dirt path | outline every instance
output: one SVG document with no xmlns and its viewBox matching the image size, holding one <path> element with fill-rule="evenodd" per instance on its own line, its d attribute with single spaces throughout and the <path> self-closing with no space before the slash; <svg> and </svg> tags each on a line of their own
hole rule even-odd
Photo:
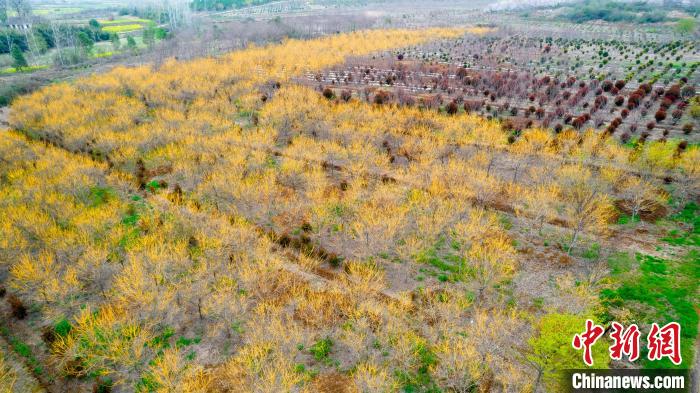
<svg viewBox="0 0 700 393">
<path fill-rule="evenodd" d="M 8 122 L 10 109 L 6 107 L 0 107 L 0 130 L 4 130 L 8 128 L 9 127 L 9 123 Z"/>
</svg>

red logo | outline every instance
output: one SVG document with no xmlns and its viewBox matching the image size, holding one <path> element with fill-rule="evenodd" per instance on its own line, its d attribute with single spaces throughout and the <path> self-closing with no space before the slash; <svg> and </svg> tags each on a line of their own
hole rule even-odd
<svg viewBox="0 0 700 393">
<path fill-rule="evenodd" d="M 652 328 L 647 337 L 649 350 L 648 357 L 649 360 L 660 360 L 665 357 L 667 357 L 676 365 L 681 364 L 682 360 L 680 350 L 680 332 L 681 328 L 679 324 L 675 322 L 671 322 L 661 328 L 655 323 L 652 324 Z"/>
<path fill-rule="evenodd" d="M 591 351 L 591 347 L 603 334 L 605 330 L 601 325 L 594 325 L 592 320 L 588 319 L 586 322 L 586 329 L 584 333 L 574 335 L 572 344 L 575 349 L 579 350 L 583 348 L 584 349 L 583 360 L 589 366 L 593 366 L 593 360 Z"/>
<path fill-rule="evenodd" d="M 612 327 L 611 338 L 615 341 L 609 348 L 610 358 L 616 360 L 621 360 L 623 354 L 627 355 L 632 362 L 639 358 L 639 342 L 640 332 L 638 326 L 635 324 L 630 325 L 625 331 L 624 326 L 616 322 L 612 322 Z"/>
<path fill-rule="evenodd" d="M 667 357 L 676 365 L 680 365 L 682 361 L 680 349 L 680 339 L 681 325 L 675 321 L 661 327 L 656 323 L 651 324 L 651 329 L 647 337 L 648 359 L 652 361 L 660 360 Z M 610 358 L 614 360 L 622 360 L 623 355 L 627 355 L 631 363 L 640 357 L 639 343 L 641 331 L 636 324 L 632 324 L 626 330 L 621 323 L 612 322 L 610 336 L 613 341 L 609 348 Z M 584 363 L 589 366 L 593 366 L 593 360 L 591 348 L 604 334 L 605 330 L 602 326 L 594 324 L 593 320 L 587 319 L 585 331 L 574 336 L 572 342 L 573 348 L 577 350 L 584 349 L 583 358 Z"/>
</svg>

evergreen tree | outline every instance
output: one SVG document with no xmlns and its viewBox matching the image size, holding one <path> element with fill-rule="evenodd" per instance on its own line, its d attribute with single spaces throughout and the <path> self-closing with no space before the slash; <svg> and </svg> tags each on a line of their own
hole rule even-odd
<svg viewBox="0 0 700 393">
<path fill-rule="evenodd" d="M 77 36 L 80 45 L 87 54 L 91 53 L 94 43 L 93 39 L 85 32 L 84 31 L 80 31 Z"/>
<path fill-rule="evenodd" d="M 13 46 L 11 51 L 11 55 L 13 59 L 13 63 L 14 67 L 18 70 L 22 70 L 23 68 L 28 66 L 27 60 L 24 56 L 22 51 L 17 45 Z"/>
<path fill-rule="evenodd" d="M 137 44 L 135 40 L 132 36 L 127 36 L 127 47 L 128 47 L 130 51 L 135 52 L 137 49 Z"/>
<path fill-rule="evenodd" d="M 114 33 L 110 35 L 110 40 L 112 44 L 114 50 L 117 51 L 119 50 L 121 46 L 121 42 L 119 37 L 118 34 Z"/>
</svg>

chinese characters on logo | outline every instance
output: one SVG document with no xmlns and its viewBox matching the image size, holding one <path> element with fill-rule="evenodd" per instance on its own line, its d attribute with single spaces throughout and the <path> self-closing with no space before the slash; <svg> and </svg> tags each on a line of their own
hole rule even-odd
<svg viewBox="0 0 700 393">
<path fill-rule="evenodd" d="M 678 323 L 672 322 L 660 328 L 656 323 L 653 322 L 651 330 L 647 338 L 649 351 L 648 358 L 651 360 L 659 360 L 666 356 L 676 365 L 681 364 L 680 341 L 680 326 Z"/>
<path fill-rule="evenodd" d="M 666 357 L 676 365 L 681 364 L 682 360 L 680 350 L 680 325 L 674 321 L 662 327 L 654 322 L 647 337 L 648 359 L 653 361 L 662 359 Z M 625 329 L 623 325 L 612 321 L 610 338 L 614 341 L 609 348 L 610 358 L 614 360 L 621 360 L 624 354 L 633 362 L 640 357 L 639 340 L 641 334 L 637 325 L 633 324 Z M 572 345 L 577 350 L 583 349 L 583 360 L 586 365 L 593 366 L 593 360 L 591 348 L 605 333 L 603 326 L 597 325 L 590 319 L 586 321 L 585 332 L 573 336 Z"/>
<path fill-rule="evenodd" d="M 613 321 L 612 326 L 613 332 L 610 334 L 615 343 L 609 347 L 610 357 L 614 360 L 621 360 L 624 353 L 629 357 L 629 361 L 633 362 L 639 358 L 639 339 L 640 333 L 636 324 L 631 324 L 625 331 L 623 325 Z"/>
<path fill-rule="evenodd" d="M 579 350 L 583 348 L 584 352 L 583 357 L 584 361 L 588 366 L 592 366 L 593 360 L 591 350 L 592 345 L 604 334 L 604 330 L 602 326 L 596 325 L 590 319 L 586 321 L 586 331 L 580 335 L 578 334 L 574 336 L 572 344 L 575 349 Z"/>
</svg>

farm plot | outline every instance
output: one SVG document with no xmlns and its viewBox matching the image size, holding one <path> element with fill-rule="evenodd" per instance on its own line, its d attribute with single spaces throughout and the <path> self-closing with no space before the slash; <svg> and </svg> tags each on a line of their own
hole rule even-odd
<svg viewBox="0 0 700 393">
<path fill-rule="evenodd" d="M 146 19 L 136 18 L 119 18 L 121 19 L 103 20 L 98 21 L 102 30 L 108 33 L 113 33 L 117 34 L 137 31 L 149 27 L 155 27 L 155 22 Z"/>
<path fill-rule="evenodd" d="M 442 113 L 326 95 L 291 82 L 294 78 L 343 63 L 345 58 L 418 45 L 428 39 L 456 37 L 464 31 L 437 29 L 428 31 L 372 31 L 252 48 L 219 58 L 115 70 L 67 84 L 56 84 L 14 102 L 10 122 L 13 131 L 0 134 L 0 176 L 2 284 L 8 288 L 7 332 L 26 343 L 29 364 L 42 366 L 34 374 L 42 384 L 123 391 L 156 391 L 186 387 L 187 391 L 358 391 L 465 390 L 490 387 L 503 391 L 532 389 L 538 373 L 549 390 L 558 391 L 549 358 L 556 352 L 567 365 L 577 365 L 581 355 L 570 349 L 571 336 L 589 316 L 603 320 L 598 293 L 608 287 L 612 292 L 606 312 L 624 312 L 624 303 L 614 302 L 617 286 L 596 279 L 608 255 L 632 229 L 613 224 L 618 215 L 633 222 L 655 220 L 666 214 L 668 196 L 691 198 L 698 194 L 699 148 L 674 141 L 648 141 L 631 151 L 603 134 L 531 129 L 514 141 L 498 122 L 474 115 Z M 553 323 L 560 327 L 552 343 L 541 340 Z M 683 342 L 687 360 L 693 357 L 693 337 Z M 606 367 L 605 350 L 595 352 L 596 362 Z"/>
<path fill-rule="evenodd" d="M 676 138 L 694 142 L 698 140 L 698 103 L 696 88 L 700 74 L 697 70 L 700 60 L 695 42 L 676 41 L 665 44 L 651 42 L 639 44 L 617 41 L 485 36 L 438 42 L 390 54 L 386 53 L 372 58 L 352 59 L 344 65 L 320 72 L 310 72 L 300 82 L 315 87 L 332 89 L 329 94 L 341 95 L 343 90 L 372 102 L 394 102 L 450 112 L 466 111 L 504 120 L 504 127 L 514 130 L 515 138 L 520 130 L 533 126 L 549 127 L 559 131 L 565 128 L 605 128 L 624 142 Z"/>
</svg>

